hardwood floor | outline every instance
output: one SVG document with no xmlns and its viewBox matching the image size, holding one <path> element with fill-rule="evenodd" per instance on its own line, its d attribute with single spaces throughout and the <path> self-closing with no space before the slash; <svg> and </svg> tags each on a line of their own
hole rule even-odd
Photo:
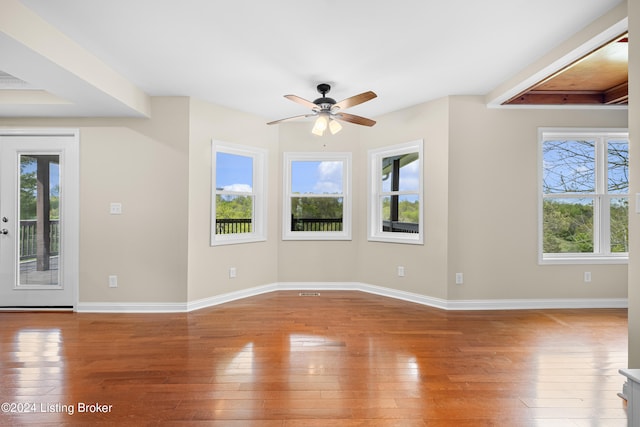
<svg viewBox="0 0 640 427">
<path fill-rule="evenodd" d="M 12 403 L 8 409 L 32 413 L 0 412 L 1 425 L 138 425 L 279 426 L 626 426 L 626 408 L 617 394 L 625 380 L 617 371 L 627 366 L 627 314 L 623 309 L 449 312 L 359 292 L 321 291 L 319 296 L 301 296 L 294 291 L 270 293 L 190 313 L 171 314 L 0 313 L 0 402 Z"/>
</svg>

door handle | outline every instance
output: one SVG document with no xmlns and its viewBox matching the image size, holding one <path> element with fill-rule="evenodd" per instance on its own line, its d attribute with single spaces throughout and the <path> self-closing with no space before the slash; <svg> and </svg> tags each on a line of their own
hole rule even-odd
<svg viewBox="0 0 640 427">
<path fill-rule="evenodd" d="M 2 222 L 6 223 L 7 221 L 8 223 L 8 218 L 6 217 L 2 217 Z"/>
<path fill-rule="evenodd" d="M 5 235 L 6 235 L 10 232 L 6 229 L 2 229 L 1 231 L 0 229 L 0 234 Z"/>
</svg>

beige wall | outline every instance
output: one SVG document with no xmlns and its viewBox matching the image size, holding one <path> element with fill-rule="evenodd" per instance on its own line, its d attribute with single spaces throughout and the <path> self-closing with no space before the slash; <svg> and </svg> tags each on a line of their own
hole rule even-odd
<svg viewBox="0 0 640 427">
<path fill-rule="evenodd" d="M 448 98 L 438 100 L 382 116 L 374 128 L 364 130 L 360 136 L 361 148 L 356 155 L 366 162 L 367 150 L 422 139 L 424 144 L 424 210 L 425 220 L 423 225 L 425 232 L 424 245 L 414 245 L 374 242 L 367 241 L 367 190 L 366 164 L 363 164 L 361 186 L 355 193 L 362 196 L 358 201 L 362 215 L 359 226 L 361 238 L 358 249 L 358 281 L 366 283 L 437 298 L 446 298 L 447 261 L 448 255 L 448 170 L 449 166 L 448 141 Z M 397 266 L 405 266 L 405 277 L 397 277 Z"/>
<path fill-rule="evenodd" d="M 271 200 L 277 201 L 278 217 L 278 233 L 274 238 L 278 240 L 278 282 L 352 282 L 358 280 L 358 273 L 355 266 L 358 243 L 361 238 L 360 224 L 363 220 L 363 212 L 355 200 L 360 197 L 359 190 L 363 188 L 363 168 L 367 166 L 363 159 L 358 155 L 360 130 L 356 126 L 345 124 L 343 130 L 336 135 L 332 135 L 328 132 L 321 138 L 310 133 L 311 122 L 295 122 L 280 125 L 280 144 L 276 167 L 278 171 L 278 197 Z M 283 174 L 284 166 L 283 157 L 285 152 L 353 152 L 352 165 L 352 192 L 354 196 L 352 218 L 352 241 L 282 241 L 282 210 Z"/>
<path fill-rule="evenodd" d="M 361 136 L 360 156 L 365 158 L 367 149 L 419 139 L 424 139 L 425 177 L 425 242 L 423 246 L 391 244 L 366 241 L 366 199 L 360 200 L 363 221 L 358 249 L 358 281 L 438 298 L 453 300 L 587 298 L 625 298 L 627 294 L 627 267 L 623 265 L 538 265 L 537 243 L 538 221 L 538 190 L 537 137 L 539 127 L 627 127 L 627 113 L 623 110 L 610 111 L 594 110 L 493 109 L 485 106 L 483 96 L 456 96 L 435 101 L 380 117 L 375 128 Z M 456 272 L 464 272 L 464 285 L 455 285 Z M 406 277 L 397 277 L 396 268 L 399 264 L 406 268 Z M 592 282 L 586 285 L 582 279 L 585 271 L 592 272 Z M 356 194 L 367 194 L 366 175 L 362 181 L 363 187 Z"/>
<path fill-rule="evenodd" d="M 278 227 L 279 219 L 276 201 L 280 192 L 278 161 L 278 126 L 266 126 L 265 119 L 191 99 L 190 110 L 189 193 L 189 205 L 188 300 L 192 301 L 277 282 Z M 210 247 L 210 228 L 212 195 L 211 144 L 212 138 L 230 143 L 259 147 L 268 150 L 267 162 L 269 179 L 266 187 L 268 196 L 267 229 L 267 241 L 248 244 L 227 245 Z M 229 279 L 229 267 L 236 267 L 237 278 Z"/>
<path fill-rule="evenodd" d="M 187 259 L 188 121 L 188 98 L 154 98 L 152 104 L 153 119 L 1 119 L 0 126 L 16 128 L 37 127 L 72 127 L 80 129 L 80 254 L 79 301 L 84 302 L 173 302 L 186 300 Z M 110 202 L 120 202 L 123 206 L 123 215 L 109 215 Z M 118 288 L 108 288 L 108 275 L 118 275 Z"/>
<path fill-rule="evenodd" d="M 448 299 L 593 298 L 626 298 L 627 267 L 623 265 L 538 265 L 537 245 L 538 219 L 538 162 L 537 141 L 538 127 L 627 127 L 627 114 L 626 110 L 532 109 L 486 109 L 483 97 L 451 97 L 450 102 L 449 246 Z M 455 272 L 463 272 L 465 281 L 463 285 L 454 285 Z M 583 280 L 585 270 L 592 272 L 592 282 L 587 284 Z"/>
<path fill-rule="evenodd" d="M 183 300 L 186 296 L 186 233 L 187 227 L 186 192 L 187 188 L 186 171 L 188 166 L 185 147 L 176 147 L 140 133 L 130 127 L 93 127 L 81 129 L 80 289 L 79 298 L 81 302 L 171 302 Z M 122 202 L 123 215 L 109 215 L 109 202 Z M 118 275 L 118 289 L 107 288 L 107 277 L 112 274 Z M 186 145 L 184 135 L 181 141 Z"/>
<path fill-rule="evenodd" d="M 348 125 L 338 135 L 319 138 L 309 133 L 309 122 L 288 123 L 275 127 L 266 126 L 262 118 L 187 98 L 153 98 L 151 119 L 2 119 L 0 127 L 50 126 L 79 127 L 81 131 L 81 229 L 80 302 L 190 302 L 278 282 L 361 282 L 440 299 L 459 300 L 485 299 L 624 298 L 627 294 L 627 267 L 620 265 L 580 266 L 541 266 L 537 265 L 537 127 L 626 127 L 626 111 L 578 110 L 487 109 L 482 97 L 465 96 L 444 98 L 379 117 L 376 127 L 364 128 Z M 281 234 L 283 152 L 290 151 L 347 151 L 353 154 L 353 238 L 349 241 L 282 241 Z M 268 149 L 268 238 L 267 242 L 213 247 L 209 246 L 211 189 L 211 138 Z M 367 241 L 367 150 L 414 140 L 424 139 L 425 245 L 405 245 Z M 123 202 L 123 216 L 108 215 L 109 202 Z M 106 282 L 109 274 L 119 275 L 119 288 L 109 289 Z M 454 285 L 455 272 L 464 272 L 465 284 Z M 592 271 L 593 282 L 583 283 L 583 271 Z M 406 277 L 397 277 L 396 266 L 405 266 Z M 228 278 L 228 267 L 237 267 L 237 278 Z"/>
</svg>

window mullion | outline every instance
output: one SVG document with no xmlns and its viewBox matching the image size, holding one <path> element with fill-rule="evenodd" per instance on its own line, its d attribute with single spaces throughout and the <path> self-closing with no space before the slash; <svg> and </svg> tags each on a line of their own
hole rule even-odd
<svg viewBox="0 0 640 427">
<path fill-rule="evenodd" d="M 601 228 L 601 242 L 600 253 L 607 255 L 611 255 L 611 220 L 610 216 L 611 196 L 607 195 L 603 195 L 601 198 L 601 222 L 600 220 Z"/>
<path fill-rule="evenodd" d="M 602 195 L 596 195 L 593 199 L 594 206 L 593 207 L 593 253 L 596 254 L 602 254 L 602 248 L 604 243 L 603 238 L 602 215 Z"/>
<path fill-rule="evenodd" d="M 602 138 L 597 139 L 596 164 L 596 178 L 597 182 L 596 191 L 597 194 L 607 194 L 607 170 L 608 162 L 606 144 L 606 140 Z"/>
<path fill-rule="evenodd" d="M 596 143 L 595 169 L 596 186 L 595 191 L 596 195 L 594 199 L 594 254 L 602 254 L 607 245 L 606 234 L 606 230 L 608 226 L 607 216 L 604 211 L 606 204 L 603 196 L 606 191 L 606 175 L 607 165 L 603 138 L 595 138 Z"/>
</svg>

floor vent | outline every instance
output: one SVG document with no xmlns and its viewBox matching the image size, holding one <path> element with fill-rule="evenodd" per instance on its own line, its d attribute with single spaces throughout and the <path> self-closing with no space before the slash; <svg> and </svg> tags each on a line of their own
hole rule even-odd
<svg viewBox="0 0 640 427">
<path fill-rule="evenodd" d="M 299 296 L 320 296 L 320 293 L 318 292 L 301 292 L 300 291 Z"/>
</svg>

